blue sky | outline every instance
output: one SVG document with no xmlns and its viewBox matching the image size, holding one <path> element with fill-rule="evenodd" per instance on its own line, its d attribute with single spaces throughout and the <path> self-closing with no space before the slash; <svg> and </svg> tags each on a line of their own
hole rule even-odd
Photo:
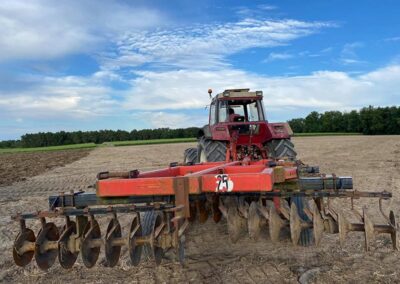
<svg viewBox="0 0 400 284">
<path fill-rule="evenodd" d="M 311 111 L 341 110 L 345 111 L 369 105 L 381 106 L 400 105 L 400 2 L 396 1 L 153 1 L 99 1 L 1 0 L 0 5 L 0 140 L 19 138 L 22 134 L 42 131 L 118 129 L 201 126 L 207 121 L 208 87 L 216 93 L 228 88 L 250 88 L 264 91 L 267 116 L 270 121 L 281 121 L 304 116 Z"/>
</svg>

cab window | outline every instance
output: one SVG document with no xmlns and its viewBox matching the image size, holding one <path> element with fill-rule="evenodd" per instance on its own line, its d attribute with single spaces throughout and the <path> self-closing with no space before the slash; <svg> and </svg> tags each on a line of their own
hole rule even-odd
<svg viewBox="0 0 400 284">
<path fill-rule="evenodd" d="M 248 121 L 259 121 L 260 119 L 259 114 L 259 110 L 257 105 L 257 101 L 255 101 L 246 105 L 247 107 Z"/>
<path fill-rule="evenodd" d="M 232 109 L 233 109 L 234 113 L 234 114 L 242 116 L 245 116 L 244 105 L 234 105 L 232 104 L 228 106 Z"/>
<path fill-rule="evenodd" d="M 210 107 L 210 125 L 214 125 L 216 122 L 216 109 L 215 102 L 213 102 Z"/>
<path fill-rule="evenodd" d="M 227 122 L 228 118 L 228 105 L 226 101 L 220 101 L 219 104 L 219 116 L 218 121 L 221 122 Z"/>
</svg>

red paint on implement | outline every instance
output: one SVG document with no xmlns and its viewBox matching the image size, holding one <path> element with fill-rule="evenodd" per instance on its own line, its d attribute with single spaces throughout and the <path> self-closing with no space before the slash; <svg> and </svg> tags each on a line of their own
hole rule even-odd
<svg viewBox="0 0 400 284">
<path fill-rule="evenodd" d="M 97 183 L 97 194 L 101 197 L 118 197 L 148 195 L 175 195 L 174 188 L 177 178 L 184 177 L 190 194 L 199 194 L 203 192 L 259 192 L 272 191 L 274 182 L 273 168 L 268 166 L 268 160 L 260 160 L 262 161 L 252 162 L 247 165 L 242 165 L 239 161 L 228 163 L 219 162 L 209 163 L 205 163 L 193 165 L 172 167 L 154 171 L 140 173 L 137 178 L 120 178 L 99 180 Z M 297 177 L 296 168 L 287 166 L 285 169 L 285 179 L 292 179 Z M 224 183 L 221 185 L 221 177 Z"/>
</svg>

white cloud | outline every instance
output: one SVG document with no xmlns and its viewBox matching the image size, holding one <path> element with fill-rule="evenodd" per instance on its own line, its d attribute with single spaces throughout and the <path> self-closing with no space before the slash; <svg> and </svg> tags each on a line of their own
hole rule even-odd
<svg viewBox="0 0 400 284">
<path fill-rule="evenodd" d="M 229 68 L 223 70 L 209 71 L 196 71 L 186 70 L 162 72 L 139 72 L 139 77 L 132 81 L 132 89 L 126 93 L 123 105 L 126 109 L 147 110 L 181 109 L 202 108 L 210 102 L 206 90 L 210 87 L 217 91 L 221 91 L 228 88 L 239 88 L 246 87 L 263 90 L 267 107 L 277 110 L 289 107 L 293 109 L 305 108 L 319 110 L 324 110 L 357 108 L 368 105 L 389 105 L 400 101 L 400 65 L 394 65 L 356 76 L 352 76 L 344 72 L 326 71 L 317 72 L 304 76 L 268 77 Z M 295 111 L 291 112 L 288 117 L 296 116 Z"/>
<path fill-rule="evenodd" d="M 210 24 L 165 30 L 136 32 L 128 33 L 117 42 L 119 54 L 105 59 L 110 66 L 115 58 L 114 67 L 122 66 L 136 66 L 146 60 L 159 66 L 161 65 L 176 66 L 193 69 L 214 69 L 228 66 L 225 60 L 226 56 L 246 49 L 260 47 L 273 47 L 287 44 L 292 40 L 318 32 L 321 28 L 334 27 L 333 23 L 313 22 L 307 22 L 288 19 L 278 20 L 268 20 L 246 19 L 238 22 L 219 24 Z"/>
<path fill-rule="evenodd" d="M 204 109 L 210 102 L 207 92 L 207 88 L 213 88 L 215 94 L 227 88 L 241 88 L 246 87 L 256 90 L 263 90 L 266 112 L 282 119 L 289 119 L 311 110 L 323 111 L 328 110 L 343 110 L 356 109 L 369 105 L 381 106 L 397 104 L 400 100 L 400 65 L 393 65 L 367 73 L 354 75 L 342 72 L 322 71 L 303 76 L 269 77 L 230 68 L 210 71 L 194 70 L 185 70 L 158 72 L 139 72 L 136 79 L 124 83 L 131 85 L 127 90 L 118 91 L 107 86 L 102 76 L 112 77 L 112 73 L 99 76 L 94 75 L 86 78 L 73 76 L 55 78 L 49 77 L 36 78 L 42 83 L 33 85 L 30 90 L 11 93 L 0 93 L 0 115 L 2 119 L 32 121 L 43 119 L 58 121 L 84 121 L 92 120 L 100 122 L 116 115 L 130 119 L 129 113 L 136 113 L 133 118 L 140 123 L 132 127 L 140 127 L 140 125 L 149 125 L 153 127 L 173 127 L 202 126 L 206 121 L 206 112 L 201 116 L 197 110 Z"/>
<path fill-rule="evenodd" d="M 258 5 L 257 8 L 263 10 L 273 10 L 277 9 L 277 7 L 272 5 L 264 4 L 260 5 Z"/>
<path fill-rule="evenodd" d="M 104 85 L 94 76 L 87 78 L 70 76 L 64 77 L 43 77 L 31 78 L 32 82 L 36 80 L 36 84 L 27 90 L 16 91 L 11 93 L 7 92 L 0 92 L 0 116 L 4 117 L 50 118 L 64 119 L 73 118 L 87 118 L 109 114 L 118 104 L 117 100 L 112 99 L 113 90 Z"/>
<path fill-rule="evenodd" d="M 264 4 L 260 4 L 262 5 L 258 5 L 254 8 L 250 8 L 245 6 L 234 7 L 233 9 L 237 15 L 241 16 L 242 17 L 249 17 L 254 18 L 262 16 L 265 16 L 266 12 L 270 12 L 277 9 L 277 7 L 272 5 Z"/>
<path fill-rule="evenodd" d="M 286 53 L 277 53 L 273 52 L 269 54 L 269 55 L 265 60 L 265 62 L 270 62 L 278 60 L 285 60 L 290 59 L 294 57 L 292 54 Z"/>
<path fill-rule="evenodd" d="M 396 36 L 396 37 L 385 38 L 384 41 L 391 42 L 395 42 L 400 41 L 400 36 Z"/>
<path fill-rule="evenodd" d="M 356 50 L 360 48 L 364 47 L 364 44 L 360 42 L 354 42 L 352 43 L 348 43 L 343 46 L 340 57 L 340 62 L 345 65 L 358 64 L 365 63 L 365 61 L 359 60 Z"/>
<path fill-rule="evenodd" d="M 134 114 L 133 117 L 137 120 L 147 123 L 153 128 L 183 128 L 193 126 L 199 126 L 205 124 L 206 120 L 204 116 L 190 115 L 183 113 L 170 113 L 159 111 L 161 112 L 154 112 L 148 111 L 146 112 L 139 112 Z"/>
<path fill-rule="evenodd" d="M 224 69 L 213 71 L 202 71 L 186 70 L 159 72 L 138 72 L 139 77 L 131 81 L 132 89 L 126 93 L 126 100 L 123 105 L 129 109 L 144 109 L 148 110 L 163 109 L 180 109 L 201 108 L 209 104 L 209 98 L 207 90 L 210 87 L 217 91 L 226 88 L 237 88 L 243 86 L 250 87 L 255 86 L 253 82 L 249 80 L 247 72 L 231 69 Z"/>
<path fill-rule="evenodd" d="M 157 11 L 139 7 L 135 7 L 108 1 L 81 0 L 69 1 L 34 0 L 27 1 L 19 0 L 1 0 L 0 5 L 0 60 L 23 59 L 43 59 L 56 57 L 71 53 L 97 51 L 100 44 L 125 32 L 159 25 L 166 20 Z"/>
</svg>

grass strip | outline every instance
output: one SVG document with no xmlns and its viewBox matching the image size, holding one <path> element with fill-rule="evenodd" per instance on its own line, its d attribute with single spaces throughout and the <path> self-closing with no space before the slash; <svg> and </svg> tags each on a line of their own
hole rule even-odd
<svg viewBox="0 0 400 284">
<path fill-rule="evenodd" d="M 169 139 L 161 139 L 143 140 L 123 141 L 108 142 L 105 144 L 110 144 L 114 146 L 127 146 L 144 145 L 161 144 L 180 143 L 191 142 L 195 142 L 198 140 L 195 138 L 173 138 Z"/>
<path fill-rule="evenodd" d="M 29 152 L 50 151 L 68 150 L 81 149 L 95 148 L 97 145 L 94 143 L 86 143 L 82 144 L 76 144 L 68 145 L 54 146 L 42 147 L 22 148 L 12 148 L 0 149 L 0 154 L 3 153 L 14 153 Z"/>
</svg>

